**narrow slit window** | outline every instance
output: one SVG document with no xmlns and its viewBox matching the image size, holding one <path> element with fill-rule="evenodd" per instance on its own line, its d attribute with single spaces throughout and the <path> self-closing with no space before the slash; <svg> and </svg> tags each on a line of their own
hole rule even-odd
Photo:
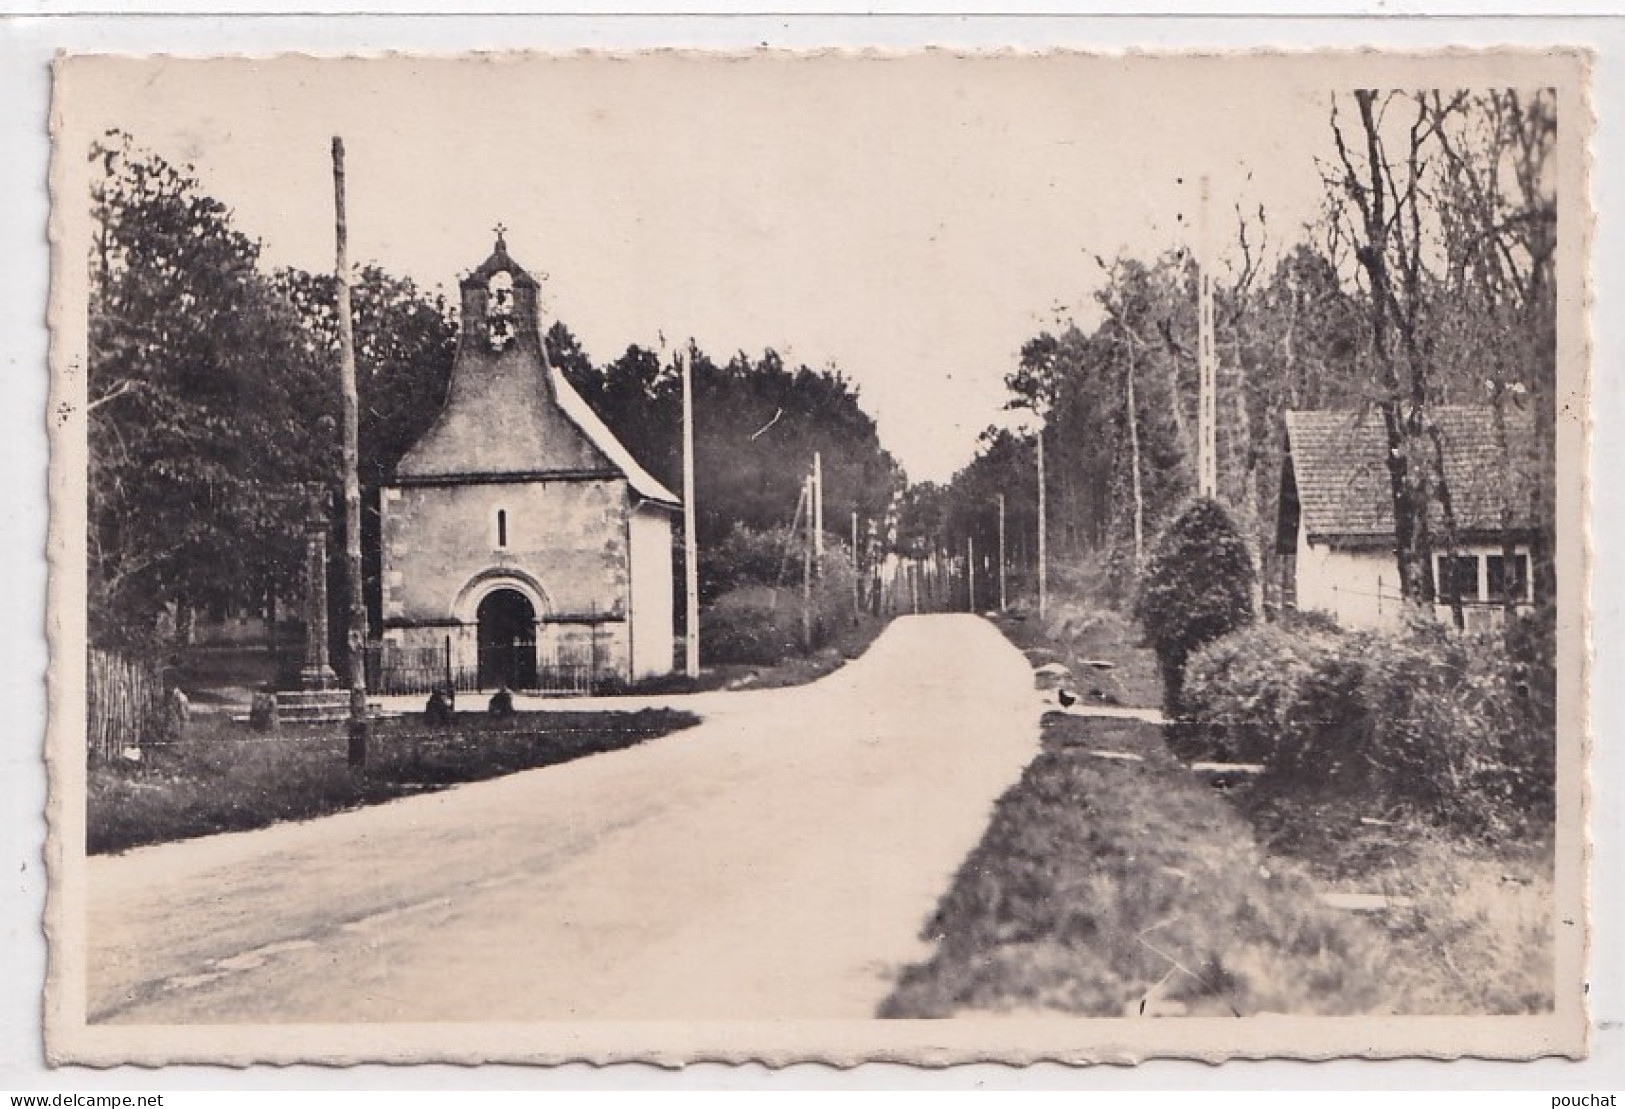
<svg viewBox="0 0 1625 1109">
<path fill-rule="evenodd" d="M 497 546 L 504 549 L 508 544 L 508 529 L 507 514 L 505 510 L 499 510 L 497 514 Z"/>
</svg>

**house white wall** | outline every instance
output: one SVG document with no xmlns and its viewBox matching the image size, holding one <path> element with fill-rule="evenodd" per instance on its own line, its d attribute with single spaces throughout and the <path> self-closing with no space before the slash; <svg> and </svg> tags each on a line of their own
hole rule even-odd
<svg viewBox="0 0 1625 1109">
<path fill-rule="evenodd" d="M 1404 610 L 1394 554 L 1383 550 L 1349 550 L 1311 543 L 1300 530 L 1296 561 L 1296 607 L 1301 611 L 1319 611 L 1331 614 L 1345 628 L 1393 627 Z M 1480 558 L 1478 596 L 1464 596 L 1469 627 L 1479 622 L 1493 622 L 1500 610 L 1498 602 L 1489 597 L 1484 558 L 1503 554 L 1500 545 L 1463 545 L 1456 553 Z M 1449 605 L 1435 605 L 1436 616 L 1442 620 L 1452 619 Z M 1527 557 L 1528 549 L 1520 545 L 1515 551 Z"/>
<path fill-rule="evenodd" d="M 1342 626 L 1350 628 L 1370 628 L 1391 625 L 1398 619 L 1402 599 L 1393 554 L 1380 550 L 1347 550 L 1311 543 L 1301 530 L 1297 546 L 1296 571 L 1296 604 L 1299 611 L 1322 611 L 1334 616 Z"/>
<path fill-rule="evenodd" d="M 632 665 L 635 678 L 663 675 L 672 672 L 674 660 L 674 614 L 672 542 L 672 512 L 644 503 L 629 513 L 632 644 Z"/>
</svg>

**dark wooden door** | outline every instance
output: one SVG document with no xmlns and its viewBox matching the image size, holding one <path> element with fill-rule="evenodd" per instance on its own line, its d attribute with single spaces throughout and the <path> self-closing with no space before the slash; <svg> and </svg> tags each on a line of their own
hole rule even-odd
<svg viewBox="0 0 1625 1109">
<path fill-rule="evenodd" d="M 536 639 L 536 618 L 533 606 L 523 594 L 514 589 L 499 589 L 484 597 L 478 609 L 479 686 L 483 688 L 529 689 L 535 687 L 537 672 Z"/>
</svg>

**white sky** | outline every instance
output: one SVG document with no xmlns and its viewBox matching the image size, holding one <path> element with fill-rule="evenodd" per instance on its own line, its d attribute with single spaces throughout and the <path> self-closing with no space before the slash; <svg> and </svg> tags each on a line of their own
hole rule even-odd
<svg viewBox="0 0 1625 1109">
<path fill-rule="evenodd" d="M 971 457 L 977 432 L 1003 417 L 1003 376 L 1014 368 L 1021 343 L 1052 323 L 1057 305 L 1084 314 L 1101 275 L 1094 254 L 1152 256 L 1185 238 L 1202 172 L 1213 177 L 1215 223 L 1230 228 L 1229 203 L 1267 207 L 1273 245 L 1283 245 L 1317 211 L 1322 190 L 1313 155 L 1328 150 L 1327 94 L 1308 58 L 1267 70 L 1254 59 L 1109 59 L 1080 56 L 956 58 L 938 54 L 905 57 L 505 58 L 482 63 L 419 60 L 101 63 L 69 76 L 83 85 L 72 129 L 86 136 L 116 125 L 169 159 L 192 164 L 207 190 L 235 209 L 240 228 L 265 240 L 267 262 L 324 271 L 332 266 L 330 136 L 346 138 L 352 257 L 452 293 L 457 276 L 484 259 L 497 221 L 507 225 L 510 252 L 543 281 L 546 312 L 569 323 L 596 362 L 614 358 L 630 343 L 692 335 L 714 358 L 770 346 L 807 365 L 835 364 L 857 384 L 886 444 L 915 479 L 944 479 Z"/>
</svg>

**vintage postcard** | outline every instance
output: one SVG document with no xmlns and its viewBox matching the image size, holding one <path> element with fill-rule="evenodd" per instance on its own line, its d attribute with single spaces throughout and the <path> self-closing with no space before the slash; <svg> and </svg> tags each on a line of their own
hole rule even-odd
<svg viewBox="0 0 1625 1109">
<path fill-rule="evenodd" d="M 1137 54 L 759 51 L 328 57 L 60 57 L 54 75 L 48 1056 L 57 1063 L 650 1060 L 1125 1062 L 1157 1057 L 1583 1056 L 1585 1036 L 1591 78 L 1583 51 Z"/>
</svg>

